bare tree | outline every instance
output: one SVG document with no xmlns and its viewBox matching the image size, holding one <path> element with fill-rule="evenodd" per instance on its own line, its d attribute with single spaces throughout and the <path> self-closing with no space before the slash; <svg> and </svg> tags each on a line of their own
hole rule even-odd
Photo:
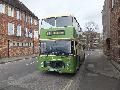
<svg viewBox="0 0 120 90">
<path fill-rule="evenodd" d="M 95 22 L 91 21 L 89 23 L 88 21 L 85 25 L 85 31 L 86 29 L 85 33 L 87 38 L 87 48 L 88 50 L 93 48 L 93 44 L 94 32 L 98 31 L 99 30 L 98 26 Z"/>
<path fill-rule="evenodd" d="M 99 30 L 98 26 L 95 22 L 91 21 L 90 21 L 86 23 L 85 26 L 85 30 L 88 31 L 95 31 Z"/>
</svg>

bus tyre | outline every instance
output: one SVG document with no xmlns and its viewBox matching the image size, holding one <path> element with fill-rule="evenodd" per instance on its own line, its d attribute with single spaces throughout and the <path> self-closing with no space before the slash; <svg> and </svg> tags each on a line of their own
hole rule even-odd
<svg viewBox="0 0 120 90">
<path fill-rule="evenodd" d="M 84 53 L 83 62 L 85 59 L 85 55 Z"/>
<path fill-rule="evenodd" d="M 80 62 L 76 71 L 78 72 L 80 68 L 81 63 Z"/>
<path fill-rule="evenodd" d="M 77 68 L 76 72 L 78 72 L 80 68 Z"/>
<path fill-rule="evenodd" d="M 75 74 L 76 76 L 77 71 L 76 69 L 74 73 L 72 73 L 70 74 L 74 76 Z"/>
</svg>

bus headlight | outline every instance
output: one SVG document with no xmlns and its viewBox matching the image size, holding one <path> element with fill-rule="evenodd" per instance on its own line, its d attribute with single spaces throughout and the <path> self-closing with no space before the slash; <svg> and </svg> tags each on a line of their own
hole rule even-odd
<svg viewBox="0 0 120 90">
<path fill-rule="evenodd" d="M 41 65 L 43 65 L 43 62 L 41 62 Z"/>
<path fill-rule="evenodd" d="M 44 62 L 41 62 L 41 67 L 44 67 Z"/>
<path fill-rule="evenodd" d="M 69 60 L 66 65 L 68 67 L 69 67 L 71 62 Z"/>
<path fill-rule="evenodd" d="M 68 63 L 65 65 L 68 67 L 71 65 Z"/>
</svg>

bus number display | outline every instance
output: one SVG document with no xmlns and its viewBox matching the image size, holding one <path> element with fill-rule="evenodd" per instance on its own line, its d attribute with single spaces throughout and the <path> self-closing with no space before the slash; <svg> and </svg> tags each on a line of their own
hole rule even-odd
<svg viewBox="0 0 120 90">
<path fill-rule="evenodd" d="M 63 30 L 59 30 L 55 31 L 49 31 L 45 34 L 48 36 L 57 35 L 65 35 L 65 31 Z"/>
</svg>

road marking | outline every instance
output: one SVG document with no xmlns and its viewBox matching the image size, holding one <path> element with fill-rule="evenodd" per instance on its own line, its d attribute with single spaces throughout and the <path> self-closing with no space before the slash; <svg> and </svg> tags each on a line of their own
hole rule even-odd
<svg viewBox="0 0 120 90">
<path fill-rule="evenodd" d="M 70 80 L 67 84 L 62 90 L 68 90 L 71 85 L 73 81 L 74 80 Z"/>
<path fill-rule="evenodd" d="M 11 64 L 11 62 L 7 62 L 4 64 Z"/>
<path fill-rule="evenodd" d="M 26 64 L 27 67 L 29 64 Z"/>
<path fill-rule="evenodd" d="M 99 75 L 98 74 L 92 73 L 87 73 L 87 76 L 91 77 L 95 77 Z"/>
<path fill-rule="evenodd" d="M 34 61 L 33 64 L 35 63 Z"/>
<path fill-rule="evenodd" d="M 7 64 L 9 63 L 4 63 Z"/>
<path fill-rule="evenodd" d="M 87 58 L 87 56 L 84 57 Z"/>
<path fill-rule="evenodd" d="M 90 68 L 94 68 L 95 67 L 94 64 L 88 64 L 88 66 L 86 67 Z"/>
<path fill-rule="evenodd" d="M 86 55 L 85 58 L 86 58 L 90 55 Z"/>
</svg>

